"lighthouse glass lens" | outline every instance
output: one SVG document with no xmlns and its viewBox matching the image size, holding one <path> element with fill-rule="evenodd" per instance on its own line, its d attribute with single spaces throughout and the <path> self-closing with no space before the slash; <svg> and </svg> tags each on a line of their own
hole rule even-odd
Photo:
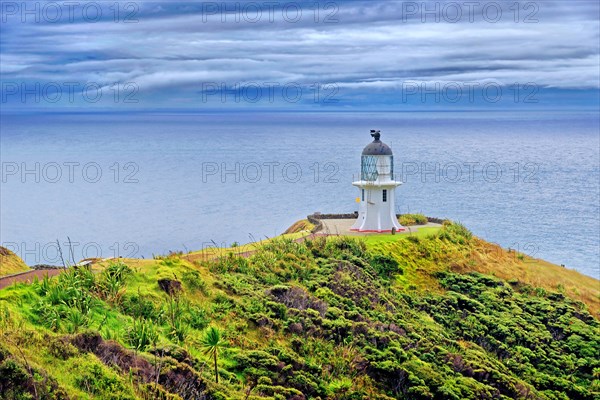
<svg viewBox="0 0 600 400">
<path fill-rule="evenodd" d="M 378 176 L 377 165 L 377 158 L 374 156 L 362 156 L 361 170 L 361 174 L 362 180 L 369 181 L 373 181 L 377 180 Z"/>
</svg>

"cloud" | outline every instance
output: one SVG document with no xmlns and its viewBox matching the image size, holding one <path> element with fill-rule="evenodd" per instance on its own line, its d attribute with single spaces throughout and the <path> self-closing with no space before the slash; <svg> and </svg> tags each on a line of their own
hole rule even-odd
<svg viewBox="0 0 600 400">
<path fill-rule="evenodd" d="M 134 82 L 150 104 L 158 96 L 164 101 L 193 97 L 206 82 L 219 82 L 229 86 L 246 82 L 268 82 L 310 84 L 335 84 L 342 90 L 362 91 L 363 96 L 376 96 L 382 90 L 398 88 L 405 81 L 472 82 L 499 82 L 506 85 L 533 82 L 540 87 L 574 89 L 599 89 L 600 35 L 597 1 L 559 1 L 519 3 L 519 13 L 504 2 L 500 19 L 491 2 L 481 2 L 481 6 L 470 13 L 466 2 L 415 2 L 384 0 L 318 3 L 318 13 L 312 1 L 276 3 L 256 2 L 254 10 L 245 2 L 210 3 L 158 2 L 121 3 L 118 16 L 109 7 L 114 3 L 103 3 L 102 17 L 95 21 L 86 20 L 76 9 L 72 21 L 65 16 L 59 21 L 51 22 L 42 14 L 39 23 L 30 19 L 22 24 L 20 13 L 3 6 L 0 70 L 4 82 L 96 82 L 105 88 L 116 83 Z M 456 18 L 455 9 L 460 9 L 462 16 L 455 24 L 448 21 Z M 261 10 L 262 16 L 257 20 L 257 8 Z M 125 4 L 136 4 L 134 8 L 125 8 Z M 298 20 L 297 8 L 303 11 Z"/>
</svg>

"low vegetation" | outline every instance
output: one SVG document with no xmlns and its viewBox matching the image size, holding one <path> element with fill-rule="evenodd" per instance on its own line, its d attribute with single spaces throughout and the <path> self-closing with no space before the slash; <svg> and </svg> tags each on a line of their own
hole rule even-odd
<svg viewBox="0 0 600 400">
<path fill-rule="evenodd" d="M 0 398 L 5 399 L 323 399 L 429 399 L 452 400 L 475 399 L 597 399 L 600 395 L 600 348 L 598 312 L 598 282 L 568 270 L 502 250 L 475 237 L 461 224 L 447 223 L 440 229 L 421 235 L 374 236 L 367 241 L 349 237 L 320 237 L 299 242 L 287 237 L 268 240 L 244 256 L 232 251 L 210 259 L 195 259 L 175 254 L 151 260 L 129 260 L 70 270 L 57 277 L 29 285 L 17 284 L 0 291 Z M 578 292 L 569 285 L 580 285 Z"/>
<path fill-rule="evenodd" d="M 302 220 L 298 221 L 285 231 L 284 234 L 288 234 L 304 232 L 308 232 L 312 231 L 315 227 L 315 225 L 305 219 L 306 220 Z"/>
<path fill-rule="evenodd" d="M 0 246 L 0 277 L 3 276 L 15 274 L 21 272 L 25 272 L 31 269 L 24 263 L 22 259 L 9 249 Z"/>
<path fill-rule="evenodd" d="M 403 214 L 399 217 L 399 221 L 402 226 L 424 225 L 428 223 L 428 219 L 425 215 L 421 214 Z"/>
</svg>

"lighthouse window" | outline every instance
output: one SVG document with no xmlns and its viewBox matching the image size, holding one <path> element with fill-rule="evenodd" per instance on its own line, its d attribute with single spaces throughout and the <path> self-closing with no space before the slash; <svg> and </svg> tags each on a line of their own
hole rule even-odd
<svg viewBox="0 0 600 400">
<path fill-rule="evenodd" d="M 387 190 L 383 190 L 383 202 L 387 202 Z"/>
<path fill-rule="evenodd" d="M 365 191 L 366 190 L 362 189 L 362 200 L 364 203 L 365 199 Z"/>
</svg>

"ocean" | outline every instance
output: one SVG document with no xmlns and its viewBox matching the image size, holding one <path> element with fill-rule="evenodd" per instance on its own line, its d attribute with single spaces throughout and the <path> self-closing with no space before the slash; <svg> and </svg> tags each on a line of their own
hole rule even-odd
<svg viewBox="0 0 600 400">
<path fill-rule="evenodd" d="M 349 112 L 287 113 L 283 112 L 189 113 L 2 114 L 0 121 L 2 176 L 0 196 L 0 242 L 20 255 L 29 264 L 61 264 L 57 240 L 66 260 L 120 255 L 149 258 L 154 255 L 255 241 L 282 233 L 289 225 L 313 212 L 342 213 L 357 211 L 358 190 L 350 184 L 360 171 L 360 152 L 371 140 L 370 129 L 381 130 L 382 140 L 393 148 L 396 178 L 405 183 L 396 190 L 397 212 L 413 212 L 460 221 L 480 237 L 598 278 L 600 273 L 600 131 L 598 112 L 429 112 L 367 113 Z"/>
</svg>

